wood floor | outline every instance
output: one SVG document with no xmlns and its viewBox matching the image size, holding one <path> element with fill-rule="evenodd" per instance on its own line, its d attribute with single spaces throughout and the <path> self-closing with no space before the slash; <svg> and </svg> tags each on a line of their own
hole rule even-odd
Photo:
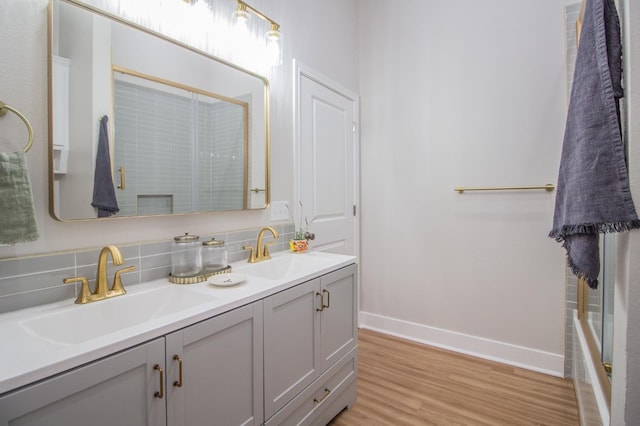
<svg viewBox="0 0 640 426">
<path fill-rule="evenodd" d="M 359 330 L 359 360 L 358 399 L 354 406 L 344 411 L 331 422 L 332 426 L 377 425 L 492 425 L 547 425 L 552 426 L 579 425 L 578 411 L 572 380 L 554 377 L 419 344 L 366 330 Z"/>
</svg>

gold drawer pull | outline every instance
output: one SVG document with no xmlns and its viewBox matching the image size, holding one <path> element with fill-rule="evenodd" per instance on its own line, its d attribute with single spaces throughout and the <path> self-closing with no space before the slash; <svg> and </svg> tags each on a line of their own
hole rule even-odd
<svg viewBox="0 0 640 426">
<path fill-rule="evenodd" d="M 320 399 L 314 398 L 313 402 L 317 405 L 318 404 L 322 403 L 329 395 L 331 392 L 332 391 L 327 388 L 325 388 L 323 397 Z"/>
<path fill-rule="evenodd" d="M 326 293 L 327 295 L 327 303 L 328 304 L 324 305 L 324 296 L 323 299 L 323 309 L 326 308 L 330 308 L 330 292 L 328 290 L 324 289 L 322 290 L 323 294 Z"/>
<path fill-rule="evenodd" d="M 179 379 L 172 384 L 176 387 L 182 387 L 183 385 L 183 365 L 182 360 L 180 356 L 176 354 L 176 355 L 173 356 L 173 360 L 178 361 L 179 365 Z"/>
<path fill-rule="evenodd" d="M 320 296 L 320 303 L 321 307 L 320 308 L 316 308 L 316 311 L 321 312 L 319 311 L 323 311 L 325 307 L 324 302 L 324 298 L 322 293 L 316 292 L 315 294 L 316 296 Z"/>
<path fill-rule="evenodd" d="M 154 395 L 154 397 L 161 399 L 164 397 L 163 388 L 164 379 L 163 370 L 157 363 L 154 367 L 154 370 L 158 370 L 160 374 L 160 391 L 156 391 Z"/>
</svg>

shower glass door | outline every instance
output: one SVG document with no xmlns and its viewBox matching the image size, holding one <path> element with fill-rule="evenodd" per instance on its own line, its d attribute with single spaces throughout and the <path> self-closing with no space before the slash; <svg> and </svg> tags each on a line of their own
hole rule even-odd
<svg viewBox="0 0 640 426">
<path fill-rule="evenodd" d="M 614 291 L 615 287 L 614 280 L 615 261 L 614 252 L 615 237 L 610 234 L 606 234 L 601 237 L 601 253 L 602 265 L 599 280 L 600 284 L 597 289 L 592 289 L 582 283 L 585 289 L 585 301 L 580 305 L 584 307 L 584 316 L 587 322 L 589 330 L 595 342 L 599 355 L 600 361 L 610 381 L 611 377 L 613 352 L 613 321 Z"/>
</svg>

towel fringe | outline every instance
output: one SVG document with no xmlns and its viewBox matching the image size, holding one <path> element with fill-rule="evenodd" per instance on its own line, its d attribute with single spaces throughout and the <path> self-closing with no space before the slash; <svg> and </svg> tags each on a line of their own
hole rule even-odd
<svg viewBox="0 0 640 426">
<path fill-rule="evenodd" d="M 567 263 L 570 269 L 574 275 L 580 279 L 584 280 L 590 288 L 594 290 L 598 288 L 598 282 L 597 278 L 588 277 L 584 272 L 579 271 L 577 266 L 572 262 L 567 255 Z"/>
<path fill-rule="evenodd" d="M 631 221 L 621 222 L 593 223 L 586 224 L 570 225 L 561 226 L 560 230 L 553 230 L 549 233 L 549 237 L 553 238 L 558 242 L 564 241 L 566 236 L 581 234 L 600 234 L 624 232 L 640 228 L 640 219 L 636 219 Z"/>
<path fill-rule="evenodd" d="M 566 240 L 562 242 L 562 246 L 566 251 L 567 265 L 573 274 L 580 279 L 584 280 L 590 288 L 594 290 L 598 288 L 598 276 L 590 276 L 576 264 L 574 262 L 572 258 L 571 246 Z"/>
</svg>

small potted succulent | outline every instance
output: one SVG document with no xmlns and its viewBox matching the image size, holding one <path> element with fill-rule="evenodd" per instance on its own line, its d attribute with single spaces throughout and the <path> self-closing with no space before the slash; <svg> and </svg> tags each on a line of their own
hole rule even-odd
<svg viewBox="0 0 640 426">
<path fill-rule="evenodd" d="M 302 226 L 303 209 L 302 202 L 299 202 L 300 210 L 300 221 L 296 224 L 294 220 L 294 234 L 293 239 L 289 241 L 290 250 L 295 253 L 304 253 L 308 248 L 308 240 L 315 240 L 315 234 L 310 232 L 309 233 L 309 228 L 312 223 L 314 219 L 313 218 L 310 222 L 305 215 L 304 220 L 304 226 Z"/>
</svg>

